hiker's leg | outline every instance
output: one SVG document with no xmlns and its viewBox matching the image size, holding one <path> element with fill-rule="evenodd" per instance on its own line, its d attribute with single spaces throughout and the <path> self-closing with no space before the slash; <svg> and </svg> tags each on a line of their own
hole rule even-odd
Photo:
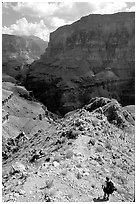
<svg viewBox="0 0 137 204">
<path fill-rule="evenodd" d="M 109 200 L 109 194 L 107 194 L 107 200 Z"/>
<path fill-rule="evenodd" d="M 106 192 L 104 190 L 104 195 L 103 199 L 107 198 L 106 197 Z"/>
</svg>

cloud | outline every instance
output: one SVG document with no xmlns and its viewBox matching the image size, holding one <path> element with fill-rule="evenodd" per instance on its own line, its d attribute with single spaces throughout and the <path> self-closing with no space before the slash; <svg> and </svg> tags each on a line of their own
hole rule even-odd
<svg viewBox="0 0 137 204">
<path fill-rule="evenodd" d="M 19 2 L 15 5 L 16 4 L 12 5 L 12 9 L 17 12 L 21 12 L 23 15 L 36 16 L 42 18 L 40 17 L 52 16 L 54 13 L 57 8 L 58 10 L 58 5 L 60 4 L 44 2 L 43 3 L 39 2 Z"/>
<path fill-rule="evenodd" d="M 57 17 L 61 19 L 64 19 L 64 21 L 71 20 L 71 21 L 81 17 L 81 16 L 90 14 L 91 13 L 99 13 L 103 14 L 108 13 L 113 13 L 121 11 L 128 11 L 131 4 L 133 8 L 135 6 L 134 3 L 135 2 L 124 2 L 120 1 L 108 2 L 95 1 L 93 4 L 93 1 L 85 2 L 71 2 L 66 1 L 58 3 L 40 2 L 24 2 L 10 3 L 10 8 L 11 6 L 13 10 L 17 12 L 21 12 L 23 15 L 36 16 L 40 18 L 43 17 Z"/>
<path fill-rule="evenodd" d="M 35 22 L 36 23 L 29 23 L 25 17 L 16 21 L 16 24 L 13 24 L 8 27 L 4 26 L 2 29 L 2 33 L 5 34 L 23 35 L 34 35 L 39 37 L 43 39 L 44 40 L 48 40 L 49 31 L 44 23 L 43 19 L 42 21 L 41 19 L 39 23 Z"/>
<path fill-rule="evenodd" d="M 128 13 L 129 12 L 134 12 L 135 10 L 135 6 L 131 6 L 133 7 L 127 8 Z"/>
<path fill-rule="evenodd" d="M 44 2 L 24 2 L 4 3 L 3 8 L 4 6 L 4 11 L 8 10 L 9 11 L 13 10 L 12 11 L 20 16 L 21 19 L 17 20 L 15 24 L 13 24 L 8 27 L 4 26 L 3 28 L 3 32 L 7 32 L 13 34 L 20 34 L 27 35 L 32 34 L 40 37 L 44 39 L 48 39 L 48 37 L 49 33 L 55 30 L 59 27 L 68 24 L 70 24 L 79 19 L 83 16 L 91 14 L 108 14 L 125 11 L 129 12 L 131 11 L 135 11 L 135 3 L 133 2 L 124 2 L 120 1 L 106 2 L 97 1 L 79 2 L 73 2 L 65 1 L 63 2 L 54 3 Z M 30 22 L 29 22 L 25 19 L 28 18 Z"/>
<path fill-rule="evenodd" d="M 118 12 L 126 12 L 130 11 L 128 7 L 126 2 L 121 2 L 115 1 L 117 2 L 105 2 L 97 4 L 95 10 L 92 12 L 95 14 L 110 14 Z"/>
</svg>

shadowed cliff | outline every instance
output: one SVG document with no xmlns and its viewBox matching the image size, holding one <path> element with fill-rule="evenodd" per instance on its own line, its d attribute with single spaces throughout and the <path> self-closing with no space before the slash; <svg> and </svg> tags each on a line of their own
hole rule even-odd
<svg viewBox="0 0 137 204">
<path fill-rule="evenodd" d="M 71 25 L 67 25 L 59 28 L 50 35 L 50 41 L 46 50 L 39 60 L 33 62 L 28 73 L 26 87 L 34 91 L 35 97 L 42 101 L 49 109 L 55 112 L 59 111 L 62 114 L 80 107 L 88 102 L 92 98 L 98 96 L 102 96 L 111 98 L 115 98 L 124 105 L 134 104 L 135 88 L 134 82 L 135 80 L 135 59 L 134 55 L 135 51 L 135 13 L 132 12 L 128 13 L 119 13 L 108 15 L 91 14 L 91 15 L 83 17 Z"/>
<path fill-rule="evenodd" d="M 26 69 L 29 67 L 25 67 L 25 65 L 30 64 L 35 60 L 37 60 L 39 59 L 41 54 L 43 54 L 47 46 L 47 42 L 46 42 L 39 38 L 35 36 L 20 36 L 4 34 L 2 36 L 2 73 L 11 77 L 17 78 L 18 80 L 19 76 L 24 75 L 24 71 L 26 74 Z"/>
</svg>

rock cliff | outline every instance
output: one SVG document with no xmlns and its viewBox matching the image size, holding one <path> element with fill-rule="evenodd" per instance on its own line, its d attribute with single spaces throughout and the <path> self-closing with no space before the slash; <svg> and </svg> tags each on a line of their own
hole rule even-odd
<svg viewBox="0 0 137 204">
<path fill-rule="evenodd" d="M 47 42 L 46 42 L 39 38 L 35 36 L 20 36 L 4 34 L 2 36 L 2 69 L 3 73 L 13 77 L 15 77 L 23 70 L 23 66 L 26 64 L 30 64 L 31 63 L 35 60 L 39 59 L 41 54 L 43 54 L 47 46 Z"/>
<path fill-rule="evenodd" d="M 91 14 L 91 15 L 83 17 L 79 20 L 70 25 L 68 25 L 58 28 L 57 30 L 50 34 L 50 40 L 46 52 L 42 55 L 40 59 L 32 63 L 28 76 L 26 87 L 34 91 L 34 95 L 39 99 L 51 110 L 55 112 L 58 111 L 63 114 L 76 108 L 78 108 L 85 104 L 92 98 L 98 96 L 102 96 L 112 98 L 116 98 L 123 105 L 127 105 L 134 104 L 135 93 L 134 95 L 135 87 L 134 83 L 135 81 L 135 56 L 134 58 L 135 50 L 135 12 L 126 13 L 119 13 L 108 15 Z"/>
</svg>

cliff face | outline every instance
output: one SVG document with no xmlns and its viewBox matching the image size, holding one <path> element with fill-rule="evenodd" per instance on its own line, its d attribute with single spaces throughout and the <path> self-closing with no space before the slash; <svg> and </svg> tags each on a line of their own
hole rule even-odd
<svg viewBox="0 0 137 204">
<path fill-rule="evenodd" d="M 20 36 L 4 34 L 2 36 L 2 70 L 4 74 L 7 74 L 15 78 L 23 68 L 23 65 L 32 63 L 35 60 L 39 59 L 41 54 L 43 54 L 47 46 L 47 42 L 44 41 L 37 37 L 33 36 Z"/>
<path fill-rule="evenodd" d="M 96 96 L 113 97 L 118 99 L 123 105 L 134 104 L 134 98 L 135 64 L 134 51 L 135 39 L 135 13 L 116 13 L 118 14 L 106 15 L 90 15 L 82 18 L 71 25 L 64 26 L 59 28 L 50 35 L 50 41 L 45 52 L 38 61 L 32 63 L 28 77 L 27 83 L 27 87 L 33 90 L 36 97 L 38 97 L 41 101 L 45 103 L 49 110 L 56 111 L 60 111 L 61 113 L 65 113 L 76 108 L 80 107 L 87 102 L 91 98 Z"/>
</svg>

